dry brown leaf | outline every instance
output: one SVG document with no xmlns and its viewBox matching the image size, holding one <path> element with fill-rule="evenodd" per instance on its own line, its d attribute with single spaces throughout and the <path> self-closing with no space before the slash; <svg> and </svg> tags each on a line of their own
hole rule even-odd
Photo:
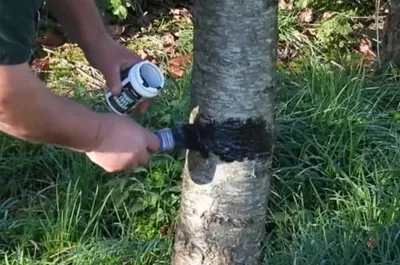
<svg viewBox="0 0 400 265">
<path fill-rule="evenodd" d="M 157 59 L 153 56 L 149 55 L 145 50 L 140 50 L 138 53 L 139 56 L 144 60 L 149 61 L 157 65 L 158 65 Z"/>
<path fill-rule="evenodd" d="M 376 57 L 376 55 L 372 50 L 372 43 L 369 39 L 365 38 L 362 38 L 357 44 L 358 50 L 365 55 L 372 55 Z"/>
<path fill-rule="evenodd" d="M 184 70 L 179 67 L 180 66 L 174 65 L 170 65 L 169 68 L 170 68 L 169 71 L 171 73 L 172 77 L 177 78 L 182 78 L 184 74 Z"/>
<path fill-rule="evenodd" d="M 375 53 L 372 49 L 372 43 L 369 39 L 365 38 L 362 38 L 356 45 L 356 50 L 357 50 L 364 55 L 363 60 L 363 64 L 369 64 L 376 60 L 377 57 Z"/>
<path fill-rule="evenodd" d="M 310 22 L 314 21 L 314 16 L 315 18 L 313 11 L 311 9 L 307 8 L 305 10 L 300 13 L 298 17 L 300 21 L 300 22 L 307 23 L 312 23 Z"/>
<path fill-rule="evenodd" d="M 188 10 L 185 8 L 171 8 L 170 10 L 171 14 L 178 16 L 184 15 L 188 13 Z"/>
<path fill-rule="evenodd" d="M 376 58 L 376 56 L 369 54 L 365 56 L 364 56 L 363 60 L 363 64 L 366 65 L 368 65 L 374 62 L 375 62 Z"/>
<path fill-rule="evenodd" d="M 279 9 L 286 10 L 293 10 L 294 6 L 293 4 L 294 0 L 279 0 Z"/>
<path fill-rule="evenodd" d="M 160 231 L 160 232 L 161 237 L 164 237 L 168 235 L 169 233 L 169 227 L 167 226 L 163 226 Z"/>
<path fill-rule="evenodd" d="M 175 57 L 176 55 L 176 47 L 175 42 L 176 38 L 171 33 L 167 33 L 161 37 L 162 45 L 162 47 L 161 48 L 168 57 Z"/>
<path fill-rule="evenodd" d="M 298 50 L 294 47 L 288 44 L 283 47 L 282 46 L 278 47 L 278 58 L 280 61 L 281 62 L 285 64 L 291 62 L 298 54 Z"/>
<path fill-rule="evenodd" d="M 363 38 L 358 42 L 357 47 L 358 45 L 358 49 L 361 53 L 365 54 L 368 54 L 370 52 L 372 45 L 371 41 L 369 39 Z"/>
<path fill-rule="evenodd" d="M 327 12 L 324 12 L 322 18 L 323 20 L 327 20 L 331 18 L 332 16 L 333 18 L 333 12 L 329 11 L 325 11 Z"/>
<path fill-rule="evenodd" d="M 64 43 L 61 47 L 64 49 L 68 50 L 72 49 L 77 46 L 77 44 L 69 43 Z"/>
<path fill-rule="evenodd" d="M 377 245 L 377 239 L 373 237 L 370 237 L 367 241 L 366 243 L 367 247 L 371 249 L 376 247 Z"/>
<path fill-rule="evenodd" d="M 161 39 L 163 44 L 163 46 L 164 48 L 172 46 L 175 44 L 175 37 L 170 33 L 166 33 L 168 34 L 163 35 Z"/>
<path fill-rule="evenodd" d="M 45 57 L 45 58 L 38 59 L 34 59 L 32 62 L 32 69 L 38 72 L 45 71 L 49 70 L 49 61 L 50 63 L 49 57 Z"/>
<path fill-rule="evenodd" d="M 190 10 L 186 8 L 174 8 L 170 9 L 170 12 L 173 16 L 173 21 L 176 22 L 186 22 L 190 20 L 191 14 L 191 10 Z"/>
<path fill-rule="evenodd" d="M 46 58 L 35 59 L 32 61 L 31 66 L 32 70 L 34 71 L 36 76 L 43 80 L 44 80 L 45 76 L 44 74 L 48 71 L 50 67 L 49 66 L 50 61 L 49 57 L 44 57 Z"/>
<path fill-rule="evenodd" d="M 175 233 L 176 227 L 176 226 L 175 222 L 173 222 L 169 225 L 164 225 L 160 230 L 160 234 L 163 238 L 164 237 L 168 235 L 172 235 L 171 234 Z"/>
<path fill-rule="evenodd" d="M 183 77 L 185 68 L 192 60 L 193 56 L 192 52 L 191 54 L 189 54 L 173 58 L 174 59 L 169 60 L 168 64 L 171 75 L 176 78 L 180 78 Z"/>
</svg>

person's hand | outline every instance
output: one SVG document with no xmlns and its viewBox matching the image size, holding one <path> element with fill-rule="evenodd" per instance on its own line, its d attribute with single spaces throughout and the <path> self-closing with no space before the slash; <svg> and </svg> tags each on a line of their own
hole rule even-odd
<svg viewBox="0 0 400 265">
<path fill-rule="evenodd" d="M 124 171 L 134 167 L 142 166 L 148 162 L 149 158 L 149 152 L 156 152 L 159 148 L 160 143 L 157 137 L 151 132 L 142 127 L 133 120 L 127 117 L 121 116 L 114 114 L 100 114 L 103 115 L 101 122 L 101 127 L 99 131 L 96 145 L 91 152 L 86 153 L 90 160 L 101 167 L 108 172 L 115 172 Z"/>
<path fill-rule="evenodd" d="M 118 96 L 121 92 L 121 85 L 120 72 L 130 66 L 143 61 L 139 55 L 126 48 L 114 40 L 108 35 L 102 35 L 84 51 L 87 59 L 90 64 L 97 69 L 102 72 L 106 80 L 108 87 L 115 96 Z M 146 112 L 149 106 L 148 100 L 143 100 L 138 104 L 136 108 L 142 114 Z"/>
</svg>

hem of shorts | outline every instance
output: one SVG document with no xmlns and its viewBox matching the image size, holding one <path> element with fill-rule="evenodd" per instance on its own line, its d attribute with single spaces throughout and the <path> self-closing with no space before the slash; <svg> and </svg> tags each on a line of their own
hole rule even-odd
<svg viewBox="0 0 400 265">
<path fill-rule="evenodd" d="M 30 60 L 31 56 L 31 54 L 30 50 L 24 50 L 20 49 L 10 48 L 1 47 L 2 45 L 0 42 L 0 65 L 16 65 L 26 63 Z"/>
</svg>

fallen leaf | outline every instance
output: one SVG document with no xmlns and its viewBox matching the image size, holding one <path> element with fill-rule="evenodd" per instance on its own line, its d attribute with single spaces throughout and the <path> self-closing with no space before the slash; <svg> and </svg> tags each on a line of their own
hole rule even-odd
<svg viewBox="0 0 400 265">
<path fill-rule="evenodd" d="M 278 59 L 283 63 L 285 64 L 290 62 L 298 55 L 298 51 L 297 48 L 289 44 L 286 44 L 285 47 L 279 46 L 277 56 L 278 54 Z"/>
<path fill-rule="evenodd" d="M 366 55 L 365 57 L 364 55 L 363 62 L 364 65 L 368 65 L 374 62 L 375 62 L 376 58 L 376 56 L 368 55 Z"/>
<path fill-rule="evenodd" d="M 45 58 L 38 59 L 34 59 L 32 62 L 32 68 L 36 71 L 47 71 L 49 68 L 49 57 L 45 57 Z"/>
<path fill-rule="evenodd" d="M 77 44 L 69 43 L 64 43 L 61 47 L 64 49 L 68 50 L 72 49 L 77 46 Z"/>
<path fill-rule="evenodd" d="M 143 60 L 149 61 L 157 65 L 158 65 L 158 63 L 155 57 L 150 55 L 144 50 L 140 50 L 138 53 L 138 54 L 141 58 Z"/>
<path fill-rule="evenodd" d="M 371 41 L 369 39 L 363 38 L 358 42 L 357 47 L 358 45 L 358 49 L 361 53 L 365 54 L 368 54 L 370 52 L 372 45 Z"/>
<path fill-rule="evenodd" d="M 49 57 L 44 57 L 46 58 L 35 59 L 32 61 L 31 66 L 32 70 L 34 71 L 36 76 L 43 80 L 44 80 L 45 76 L 45 74 L 49 69 L 49 64 L 50 60 Z"/>
<path fill-rule="evenodd" d="M 329 11 L 325 11 L 327 12 L 324 12 L 322 18 L 323 20 L 327 20 L 331 18 L 332 16 L 333 18 L 333 12 Z"/>
<path fill-rule="evenodd" d="M 64 44 L 65 43 L 64 39 L 60 34 L 53 31 L 47 31 L 43 38 L 37 40 L 38 43 L 45 46 L 54 47 L 58 47 Z"/>
<path fill-rule="evenodd" d="M 183 8 L 171 8 L 170 11 L 170 13 L 177 16 L 184 15 L 186 12 L 187 14 L 187 9 Z"/>
<path fill-rule="evenodd" d="M 314 14 L 312 10 L 308 8 L 305 9 L 305 10 L 300 13 L 298 17 L 300 21 L 300 22 L 307 23 L 312 23 L 310 22 L 314 21 Z"/>
<path fill-rule="evenodd" d="M 180 78 L 183 77 L 185 68 L 188 64 L 192 61 L 193 55 L 192 53 L 185 55 L 173 58 L 174 59 L 169 60 L 168 64 L 171 75 L 176 78 Z"/>
<path fill-rule="evenodd" d="M 370 237 L 367 241 L 366 243 L 367 247 L 371 249 L 377 246 L 377 239 L 373 237 Z"/>
<path fill-rule="evenodd" d="M 160 231 L 161 236 L 163 237 L 167 236 L 169 231 L 169 227 L 167 226 L 163 226 Z"/>
<path fill-rule="evenodd" d="M 365 38 L 363 38 L 356 44 L 357 46 L 359 51 L 365 55 L 372 55 L 376 57 L 376 55 L 372 50 L 372 43 L 369 39 Z"/>
<path fill-rule="evenodd" d="M 377 56 L 373 50 L 372 49 L 372 43 L 369 39 L 365 38 L 362 38 L 356 45 L 356 50 L 357 50 L 364 55 L 363 59 L 363 63 L 365 64 L 369 64 L 376 60 Z"/>
<path fill-rule="evenodd" d="M 161 39 L 163 43 L 163 46 L 164 48 L 172 46 L 175 44 L 175 38 L 173 34 L 169 33 L 168 33 L 164 35 L 163 35 Z"/>
<path fill-rule="evenodd" d="M 286 10 L 293 10 L 293 4 L 294 0 L 279 0 L 279 6 L 278 4 L 279 9 Z"/>
<path fill-rule="evenodd" d="M 174 8 L 170 9 L 170 12 L 173 16 L 173 21 L 176 22 L 187 22 L 190 20 L 191 14 L 191 10 L 190 10 L 186 8 Z"/>
<path fill-rule="evenodd" d="M 161 37 L 162 45 L 162 47 L 160 47 L 169 58 L 176 57 L 176 48 L 175 41 L 176 39 L 173 34 L 169 33 L 167 33 Z"/>
</svg>

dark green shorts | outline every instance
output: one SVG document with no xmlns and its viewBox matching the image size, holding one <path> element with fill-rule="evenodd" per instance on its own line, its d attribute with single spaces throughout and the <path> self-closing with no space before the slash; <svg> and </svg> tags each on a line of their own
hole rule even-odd
<svg viewBox="0 0 400 265">
<path fill-rule="evenodd" d="M 35 35 L 35 19 L 37 12 L 45 0 L 0 0 L 0 65 L 11 65 L 20 64 L 26 62 L 30 59 L 31 53 L 33 46 L 33 42 Z"/>
</svg>

